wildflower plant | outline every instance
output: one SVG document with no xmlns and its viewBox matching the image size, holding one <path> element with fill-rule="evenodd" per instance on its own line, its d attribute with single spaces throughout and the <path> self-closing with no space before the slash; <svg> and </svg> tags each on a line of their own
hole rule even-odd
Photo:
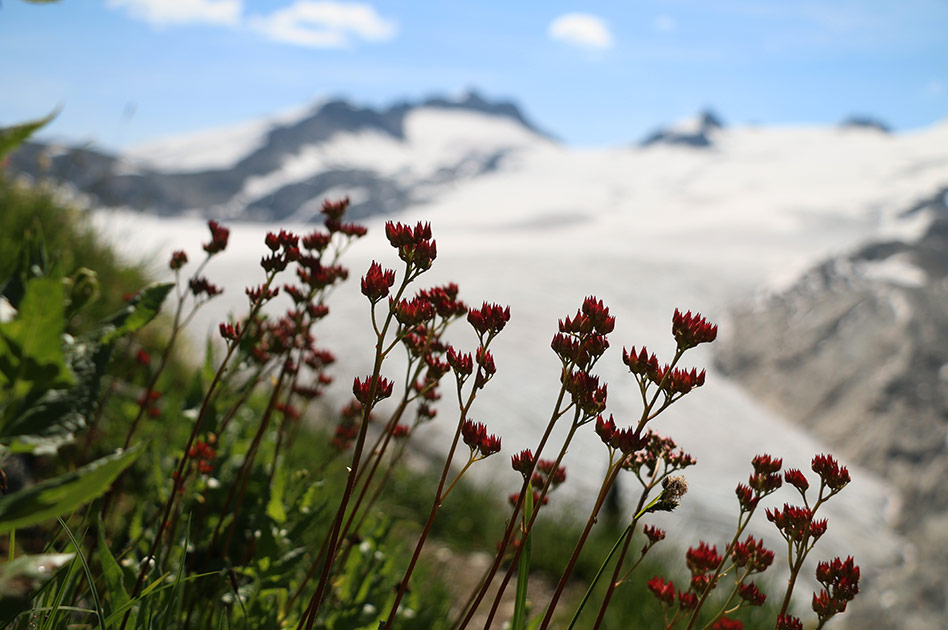
<svg viewBox="0 0 948 630">
<path fill-rule="evenodd" d="M 706 384 L 705 370 L 682 363 L 689 349 L 714 341 L 719 328 L 698 313 L 675 311 L 670 326 L 676 349 L 666 361 L 642 346 L 622 348 L 628 381 L 608 385 L 597 373 L 618 325 L 608 306 L 592 295 L 556 325 L 550 344 L 560 383 L 535 443 L 512 445 L 498 433 L 497 420 L 475 409 L 504 360 L 493 349 L 516 309 L 486 301 L 472 308 L 460 298 L 459 285 L 419 286 L 439 255 L 431 225 L 386 222 L 384 233 L 394 253 L 371 263 L 358 282 L 371 330 L 372 368 L 367 374 L 336 378 L 330 339 L 322 339 L 319 326 L 331 314 L 334 289 L 350 277 L 342 256 L 367 229 L 345 219 L 349 200 L 324 202 L 322 225 L 308 234 L 269 231 L 261 243 L 260 274 L 246 289 L 246 313 L 220 322 L 203 364 L 183 385 L 172 385 L 173 346 L 196 312 L 222 291 L 204 272 L 210 258 L 226 255 L 229 229 L 212 220 L 200 263 L 183 249 L 174 251 L 167 267 L 174 280 L 132 294 L 122 310 L 82 337 L 67 334 L 70 318 L 95 296 L 94 275 L 27 263 L 44 258 L 36 243 L 3 291 L 16 316 L 0 324 L 0 468 L 7 469 L 20 453 L 59 453 L 37 469 L 47 477 L 0 498 L 0 533 L 6 534 L 9 561 L 0 566 L 0 621 L 17 627 L 202 628 L 487 628 L 499 617 L 505 592 L 514 581 L 512 628 L 602 627 L 607 609 L 653 549 L 674 535 L 646 521 L 656 512 L 672 512 L 687 496 L 685 473 L 698 462 L 658 429 L 656 420 L 667 408 Z M 817 513 L 851 481 L 848 470 L 828 454 L 813 457 L 810 477 L 767 454 L 754 457 L 747 482 L 738 485 L 736 531 L 725 543 L 700 541 L 686 550 L 683 577 L 653 576 L 642 592 L 621 594 L 653 603 L 666 628 L 742 628 L 742 611 L 765 604 L 768 585 L 760 576 L 774 564 L 777 552 L 746 530 L 765 499 L 791 486 L 799 500 L 764 510 L 785 550 L 789 574 L 773 627 L 802 629 L 802 607 L 790 606 L 807 559 L 829 525 Z M 456 506 L 465 474 L 484 460 L 509 462 L 513 482 L 502 527 L 494 532 L 493 556 L 468 593 L 452 605 L 426 604 L 423 555 L 439 518 Z M 546 525 L 551 493 L 568 481 L 563 458 L 580 430 L 597 435 L 605 468 L 586 518 L 564 557 L 548 600 L 534 610 L 527 596 L 535 535 Z M 393 490 L 393 479 L 417 435 L 435 421 L 454 427 L 418 529 L 407 534 L 378 507 Z M 618 477 L 634 479 L 634 509 L 578 601 L 564 596 Z M 851 556 L 818 562 L 815 577 L 821 588 L 809 600 L 818 629 L 844 611 L 859 591 L 860 569 Z M 157 359 L 135 337 L 173 293 L 176 300 L 165 345 Z M 342 411 L 323 418 L 320 442 L 301 421 L 329 387 L 348 390 Z M 631 418 L 609 412 L 609 386 L 632 388 L 642 404 Z M 453 346 L 448 337 L 455 326 L 469 326 L 476 343 L 466 349 Z M 114 355 L 123 355 L 130 370 L 109 372 Z M 390 359 L 395 351 L 407 357 L 396 372 Z M 99 384 L 108 373 L 113 385 L 103 393 Z M 120 451 L 100 453 L 110 439 Z M 96 438 L 80 439 L 95 424 Z"/>
</svg>

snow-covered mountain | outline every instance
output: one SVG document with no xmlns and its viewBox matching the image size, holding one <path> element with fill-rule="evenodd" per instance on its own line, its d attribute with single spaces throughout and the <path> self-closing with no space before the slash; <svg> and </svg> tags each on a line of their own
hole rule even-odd
<svg viewBox="0 0 948 630">
<path fill-rule="evenodd" d="M 581 150 L 559 145 L 529 126 L 515 109 L 499 109 L 471 98 L 372 111 L 335 101 L 302 113 L 196 140 L 180 140 L 118 158 L 87 157 L 88 164 L 116 173 L 106 190 L 185 195 L 196 182 L 218 181 L 169 213 L 204 207 L 215 215 L 273 220 L 267 224 L 234 223 L 229 251 L 209 266 L 209 277 L 228 288 L 220 302 L 197 323 L 199 331 L 212 330 L 227 311 L 245 309 L 243 286 L 259 282 L 264 233 L 278 226 L 303 232 L 322 196 L 352 195 L 371 232 L 346 255 L 355 278 L 375 259 L 394 267 L 395 258 L 380 229 L 385 218 L 431 221 L 440 254 L 425 284 L 457 281 L 469 304 L 487 300 L 510 304 L 513 319 L 494 345 L 499 372 L 478 402 L 473 415 L 503 437 L 506 454 L 533 446 L 558 382 L 558 364 L 548 347 L 558 319 L 574 312 L 586 294 L 601 297 L 618 318 L 611 349 L 599 366 L 609 385 L 610 412 L 622 423 L 637 415 L 637 394 L 619 359 L 621 346 L 644 345 L 666 357 L 672 350 L 669 319 L 674 307 L 698 310 L 722 325 L 721 349 L 701 348 L 688 362 L 712 367 L 707 384 L 664 414 L 655 429 L 672 436 L 699 460 L 683 510 L 655 520 L 686 541 L 726 536 L 735 519 L 734 485 L 747 477 L 751 457 L 762 450 L 784 458 L 787 466 L 805 468 L 815 452 L 834 452 L 853 470 L 854 484 L 826 506 L 831 528 L 817 549 L 819 557 L 853 553 L 863 568 L 868 595 L 852 603 L 854 628 L 889 628 L 890 613 L 914 629 L 942 628 L 947 621 L 943 582 L 933 578 L 922 588 L 907 575 L 946 576 L 939 557 L 922 546 L 942 543 L 947 510 L 938 493 L 946 447 L 944 435 L 945 273 L 944 193 L 948 186 L 948 121 L 910 133 L 884 133 L 878 125 L 802 126 L 724 126 L 715 117 L 701 116 L 689 126 L 673 125 L 647 145 Z M 136 259 L 153 250 L 160 274 L 172 249 L 196 250 L 207 232 L 201 218 L 102 212 L 95 215 L 104 232 Z M 338 355 L 339 400 L 350 378 L 370 370 L 367 304 L 352 281 L 335 293 L 320 339 Z M 581 434 L 567 458 L 574 497 L 583 500 L 602 472 L 602 447 L 591 431 Z M 433 444 L 448 435 L 447 421 L 431 425 Z M 764 518 L 757 533 L 776 546 L 773 529 Z M 706 140 L 698 145 L 676 139 L 696 132 Z M 473 342 L 459 330 L 454 343 L 463 349 Z M 498 480 L 511 479 L 503 466 L 495 466 Z M 343 126 L 328 132 L 329 114 Z"/>
<path fill-rule="evenodd" d="M 342 100 L 332 100 L 288 114 L 231 127 L 169 139 L 133 149 L 117 157 L 89 149 L 54 148 L 36 144 L 27 145 L 13 157 L 13 169 L 38 174 L 47 173 L 94 197 L 100 205 L 129 208 L 166 215 L 193 214 L 266 221 L 307 221 L 317 214 L 323 197 L 349 195 L 352 200 L 352 216 L 358 218 L 376 214 L 388 214 L 431 198 L 437 191 L 497 168 L 509 155 L 525 147 L 552 142 L 509 103 L 489 103 L 472 91 L 455 100 L 433 98 L 417 103 L 401 103 L 381 110 L 359 107 Z"/>
</svg>

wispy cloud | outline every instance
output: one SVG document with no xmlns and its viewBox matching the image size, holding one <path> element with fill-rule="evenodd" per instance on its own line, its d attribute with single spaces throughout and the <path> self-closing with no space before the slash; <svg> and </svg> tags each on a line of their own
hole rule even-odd
<svg viewBox="0 0 948 630">
<path fill-rule="evenodd" d="M 576 46 L 589 49 L 603 50 L 610 48 L 613 43 L 613 37 L 605 21 L 595 15 L 583 13 L 568 13 L 558 17 L 551 22 L 548 28 L 548 34 L 551 39 L 564 42 Z"/>
<path fill-rule="evenodd" d="M 369 4 L 326 2 L 298 0 L 291 5 L 265 16 L 253 16 L 248 21 L 250 27 L 275 41 L 316 48 L 349 48 L 357 40 L 376 42 L 391 40 L 397 33 L 397 26 L 394 21 L 384 18 Z"/>
<path fill-rule="evenodd" d="M 106 0 L 107 8 L 124 10 L 133 18 L 147 22 L 158 27 L 199 23 L 233 26 L 239 25 L 243 9 L 243 0 Z"/>
<path fill-rule="evenodd" d="M 134 19 L 146 22 L 159 28 L 192 24 L 207 24 L 230 28 L 235 30 L 246 29 L 259 33 L 271 40 L 288 44 L 314 48 L 349 48 L 359 41 L 378 42 L 390 40 L 398 33 L 397 25 L 393 20 L 382 17 L 372 5 L 364 3 L 306 0 L 297 0 L 268 14 L 245 15 L 243 0 L 106 0 L 107 8 L 123 11 Z"/>
</svg>

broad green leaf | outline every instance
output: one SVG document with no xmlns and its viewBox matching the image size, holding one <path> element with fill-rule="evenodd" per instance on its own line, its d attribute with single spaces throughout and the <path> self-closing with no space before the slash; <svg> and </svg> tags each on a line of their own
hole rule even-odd
<svg viewBox="0 0 948 630">
<path fill-rule="evenodd" d="M 134 462 L 141 452 L 140 445 L 123 452 L 119 452 L 99 459 L 72 472 L 39 483 L 31 487 L 0 498 L 0 534 L 8 532 L 13 529 L 30 526 L 74 511 L 82 505 L 104 493 L 119 474 Z"/>
<path fill-rule="evenodd" d="M 122 336 L 138 331 L 151 321 L 158 313 L 162 304 L 169 293 L 174 287 L 174 283 L 160 283 L 151 285 L 142 290 L 124 309 L 110 319 L 108 323 L 116 327 L 115 329 L 105 334 L 102 339 L 102 343 L 108 344 Z"/>
<path fill-rule="evenodd" d="M 109 595 L 110 603 L 109 607 L 104 610 L 107 617 L 112 611 L 121 607 L 130 599 L 124 585 L 124 574 L 109 548 L 109 543 L 105 535 L 105 527 L 100 515 L 97 520 L 98 532 L 98 541 L 97 552 L 103 575 Z"/>
<path fill-rule="evenodd" d="M 58 113 L 58 109 L 41 119 L 0 129 L 0 159 L 13 150 L 32 135 L 36 131 L 52 121 Z"/>
<path fill-rule="evenodd" d="M 4 354 L 7 360 L 0 364 L 4 376 L 9 383 L 26 382 L 43 389 L 71 386 L 75 381 L 66 364 L 63 352 L 64 312 L 64 288 L 61 280 L 49 277 L 39 277 L 31 280 L 28 284 L 16 318 L 12 321 L 0 325 L 0 354 Z"/>
<path fill-rule="evenodd" d="M 61 446 L 72 441 L 76 435 L 85 430 L 88 418 L 92 413 L 99 395 L 101 379 L 107 369 L 112 351 L 112 345 L 104 345 L 91 338 L 81 338 L 65 345 L 66 356 L 69 366 L 77 381 L 76 386 L 68 389 L 53 389 L 45 392 L 37 398 L 20 401 L 16 417 L 9 419 L 0 434 L 0 441 L 8 445 L 12 452 L 29 452 L 52 453 Z"/>
</svg>

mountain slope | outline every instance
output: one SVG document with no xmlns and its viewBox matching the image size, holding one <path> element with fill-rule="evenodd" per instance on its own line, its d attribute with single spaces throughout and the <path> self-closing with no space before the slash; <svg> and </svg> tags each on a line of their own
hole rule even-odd
<svg viewBox="0 0 948 630">
<path fill-rule="evenodd" d="M 718 348 L 717 365 L 725 374 L 739 381 L 774 410 L 796 421 L 852 461 L 857 461 L 894 483 L 901 493 L 898 526 L 911 543 L 903 563 L 874 578 L 870 596 L 888 605 L 856 619 L 856 627 L 872 622 L 877 628 L 883 614 L 883 627 L 939 627 L 948 616 L 948 577 L 943 570 L 948 563 L 948 488 L 948 444 L 946 438 L 948 403 L 948 190 L 946 186 L 905 213 L 929 215 L 930 225 L 919 239 L 878 241 L 818 265 L 787 290 L 766 298 L 754 308 L 737 313 L 728 329 L 742 332 Z"/>
<path fill-rule="evenodd" d="M 88 150 L 55 150 L 33 143 L 14 156 L 13 169 L 31 173 L 44 172 L 68 183 L 106 207 L 127 207 L 168 215 L 195 212 L 205 215 L 260 220 L 305 219 L 316 211 L 324 196 L 352 196 L 354 218 L 390 212 L 427 198 L 432 191 L 495 169 L 508 155 L 524 147 L 551 142 L 510 103 L 489 103 L 473 92 L 457 100 L 434 98 L 415 104 L 403 103 L 381 110 L 358 107 L 341 100 L 328 101 L 309 111 L 153 144 L 117 157 Z"/>
</svg>

